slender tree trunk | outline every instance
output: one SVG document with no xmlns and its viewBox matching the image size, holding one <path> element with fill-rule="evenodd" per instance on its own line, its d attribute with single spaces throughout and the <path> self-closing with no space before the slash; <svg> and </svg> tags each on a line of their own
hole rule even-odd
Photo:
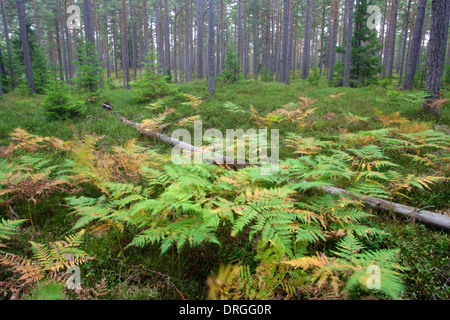
<svg viewBox="0 0 450 320">
<path fill-rule="evenodd" d="M 6 10 L 4 0 L 0 0 L 2 9 L 2 15 L 4 30 L 7 47 L 8 57 L 9 66 L 9 70 L 11 78 L 15 77 L 14 76 L 13 64 L 12 59 L 13 55 L 12 54 L 12 49 L 10 37 L 9 33 L 10 33 L 6 15 Z M 11 80 L 11 86 L 14 87 L 14 84 Z"/>
<path fill-rule="evenodd" d="M 301 77 L 303 80 L 309 77 L 309 62 L 310 55 L 309 57 L 310 49 L 311 25 L 312 21 L 311 12 L 311 0 L 306 0 L 305 24 L 304 48 L 304 53 L 302 59 L 302 73 Z"/>
<path fill-rule="evenodd" d="M 112 19 L 113 37 L 114 56 L 114 61 L 115 75 L 117 79 L 118 77 L 118 71 L 117 54 L 118 50 L 117 45 L 117 29 L 116 22 L 115 18 Z"/>
<path fill-rule="evenodd" d="M 322 76 L 324 62 L 325 62 L 324 44 L 324 40 L 325 34 L 324 36 L 325 25 L 325 21 L 326 5 L 324 1 L 323 6 L 322 18 L 321 35 L 321 39 L 320 58 L 319 63 L 320 73 Z"/>
<path fill-rule="evenodd" d="M 178 26 L 177 22 L 178 18 L 178 11 L 176 5 L 175 6 L 174 11 L 175 9 L 174 26 L 174 44 L 173 48 L 174 62 L 173 67 L 174 65 L 174 79 L 175 83 L 178 83 L 178 74 L 177 55 L 177 45 L 178 47 L 177 38 L 177 30 Z"/>
<path fill-rule="evenodd" d="M 34 17 L 35 19 L 36 28 L 36 32 L 38 39 L 39 47 L 43 49 L 43 53 L 45 54 L 45 49 L 44 49 L 42 44 L 40 28 L 39 23 L 38 15 L 37 13 L 35 0 L 33 0 Z"/>
<path fill-rule="evenodd" d="M 58 59 L 59 68 L 60 78 L 61 81 L 64 81 L 64 74 L 63 59 L 61 51 L 60 29 L 59 25 L 59 21 L 55 21 L 56 37 L 56 47 Z"/>
<path fill-rule="evenodd" d="M 242 70 L 243 62 L 242 64 L 243 52 L 243 46 L 242 27 L 242 0 L 238 0 L 238 8 L 237 27 L 237 55 L 238 55 L 241 68 Z"/>
<path fill-rule="evenodd" d="M 396 36 L 397 22 L 398 2 L 400 0 L 394 0 L 394 4 L 392 22 L 391 32 L 389 44 L 389 63 L 387 66 L 387 73 L 390 78 L 392 78 L 393 74 L 393 68 L 395 49 Z"/>
<path fill-rule="evenodd" d="M 23 5 L 23 0 L 16 0 L 16 5 L 18 16 L 20 31 L 22 45 L 25 67 L 27 80 L 29 89 L 31 93 L 35 94 L 36 92 L 33 72 L 28 38 L 26 26 L 25 13 Z"/>
<path fill-rule="evenodd" d="M 164 68 L 163 44 L 161 26 L 161 4 L 160 0 L 156 0 L 156 16 L 155 20 L 156 30 L 156 44 L 157 48 L 158 64 L 158 72 L 162 72 Z"/>
<path fill-rule="evenodd" d="M 275 53 L 274 64 L 276 77 L 276 81 L 281 81 L 281 61 L 280 57 L 281 43 L 281 10 L 280 1 L 282 0 L 275 0 L 277 5 L 277 9 L 276 28 L 276 34 Z"/>
<path fill-rule="evenodd" d="M 68 62 L 66 45 L 64 28 L 62 16 L 61 7 L 61 1 L 57 0 L 57 11 L 58 9 L 57 17 L 60 24 L 60 29 L 62 48 L 62 53 L 64 69 L 65 80 L 67 84 L 68 83 L 69 77 L 68 66 Z"/>
<path fill-rule="evenodd" d="M 244 79 L 248 79 L 247 78 L 249 72 L 248 63 L 248 49 L 249 45 L 248 45 L 247 24 L 247 0 L 244 0 L 243 5 L 244 3 L 243 20 L 243 57 L 244 69 L 243 67 L 244 73 Z"/>
<path fill-rule="evenodd" d="M 292 62 L 293 38 L 293 0 L 290 0 L 289 5 L 289 9 L 288 30 L 288 51 L 286 57 L 286 59 L 287 57 L 285 69 L 286 68 L 285 80 L 285 84 L 288 85 L 290 84 L 290 71 L 292 66 Z"/>
<path fill-rule="evenodd" d="M 195 72 L 195 62 L 194 43 L 193 33 L 194 25 L 194 17 L 193 2 L 195 1 L 190 1 L 190 16 L 189 33 L 190 53 L 190 60 L 191 58 L 190 65 L 190 78 L 192 82 L 193 73 Z"/>
<path fill-rule="evenodd" d="M 347 28 L 346 33 L 346 45 L 345 60 L 345 64 L 343 84 L 344 87 L 349 87 L 350 85 L 350 76 L 351 62 L 352 64 L 351 57 L 352 40 L 353 30 L 353 12 L 354 0 L 348 0 L 348 20 L 346 24 Z"/>
<path fill-rule="evenodd" d="M 87 47 L 87 54 L 89 57 L 89 63 L 95 64 L 94 54 L 95 56 L 95 45 L 94 24 L 92 6 L 92 1 L 90 0 L 84 0 L 83 4 L 84 6 L 84 11 L 85 31 L 85 35 Z M 97 89 L 94 87 L 90 89 L 93 91 Z"/>
<path fill-rule="evenodd" d="M 144 40 L 144 54 L 143 52 L 144 57 L 146 57 L 149 51 L 149 39 L 148 22 L 147 9 L 146 4 L 146 0 L 142 0 L 142 8 L 143 20 Z M 146 63 L 148 63 L 151 61 L 147 61 L 146 59 Z"/>
<path fill-rule="evenodd" d="M 169 17 L 168 0 L 164 0 L 164 14 L 165 34 L 165 72 L 170 73 L 171 67 L 170 43 L 170 36 Z"/>
<path fill-rule="evenodd" d="M 190 41 L 189 30 L 190 19 L 189 16 L 190 16 L 189 11 L 189 2 L 190 1 L 186 0 L 186 17 L 185 40 L 185 64 L 184 66 L 186 75 L 185 77 L 185 81 L 188 82 L 191 80 L 190 56 L 190 46 L 189 39 Z"/>
<path fill-rule="evenodd" d="M 331 82 L 333 77 L 334 68 L 336 59 L 336 53 L 335 51 L 337 39 L 338 21 L 338 8 L 339 0 L 334 0 L 334 7 L 333 22 L 333 26 L 332 39 L 330 47 L 330 62 L 329 71 L 330 69 L 329 78 L 329 82 Z"/>
<path fill-rule="evenodd" d="M 282 58 L 281 77 L 280 81 L 284 83 L 285 82 L 286 82 L 288 67 L 287 63 L 288 59 L 288 52 L 289 44 L 288 46 L 289 38 L 289 14 L 290 0 L 284 0 L 283 9 L 283 25 L 282 48 Z"/>
<path fill-rule="evenodd" d="M 197 0 L 197 78 L 198 80 L 202 80 L 204 76 L 203 73 L 203 10 L 203 0 Z"/>
<path fill-rule="evenodd" d="M 254 0 L 253 3 L 253 67 L 254 81 L 258 81 L 258 0 Z"/>
<path fill-rule="evenodd" d="M 430 29 L 430 37 L 427 52 L 427 69 L 425 85 L 425 89 L 430 93 L 429 102 L 440 99 L 441 81 L 444 71 L 444 66 L 446 46 L 448 34 L 448 27 L 450 12 L 448 8 L 450 5 L 446 0 L 433 0 L 432 3 L 431 22 Z M 432 107 L 428 104 L 424 103 L 425 107 L 435 114 L 439 114 L 439 106 Z"/>
<path fill-rule="evenodd" d="M 405 75 L 403 88 L 407 90 L 412 90 L 417 63 L 421 44 L 423 27 L 426 7 L 427 0 L 419 0 L 419 4 L 417 9 L 411 45 L 408 51 L 408 55 L 406 65 Z"/>
<path fill-rule="evenodd" d="M 215 48 L 215 0 L 209 0 L 209 8 L 208 31 L 208 65 L 209 63 L 208 70 L 208 92 L 215 94 L 216 87 L 215 68 L 215 54 L 214 56 Z"/>
<path fill-rule="evenodd" d="M 124 85 L 127 89 L 131 89 L 129 82 L 130 82 L 129 61 L 129 53 L 127 35 L 128 34 L 127 29 L 127 17 L 126 0 L 122 0 L 122 28 L 121 32 L 122 36 L 122 64 L 124 80 Z"/>
<path fill-rule="evenodd" d="M 3 64 L 3 57 L 0 49 L 0 99 L 3 95 L 3 91 L 2 87 L 3 77 L 7 75 L 6 74 L 5 68 Z"/>
<path fill-rule="evenodd" d="M 380 57 L 379 62 L 380 67 L 384 62 L 383 49 L 384 45 L 385 31 L 386 22 L 387 14 L 386 16 L 388 5 L 388 0 L 385 0 L 384 13 L 382 18 L 382 22 L 379 42 L 380 45 L 379 56 Z"/>
<path fill-rule="evenodd" d="M 133 7 L 132 0 L 129 0 L 130 10 L 130 24 L 131 44 L 131 53 L 132 57 L 131 58 L 133 70 L 134 81 L 136 81 L 137 77 L 137 64 L 136 59 L 137 61 L 136 41 L 134 24 L 133 13 Z"/>
<path fill-rule="evenodd" d="M 406 51 L 407 38 L 409 26 L 409 21 L 411 5 L 411 0 L 408 0 L 407 10 L 406 14 L 404 27 L 403 44 L 401 58 L 401 62 L 399 68 L 399 78 L 398 87 L 401 87 L 403 82 L 403 75 L 405 59 Z"/>
<path fill-rule="evenodd" d="M 108 22 L 108 11 L 107 0 L 105 0 L 105 6 L 104 4 L 105 12 L 105 35 L 106 33 L 105 39 L 106 59 L 107 73 L 107 77 L 108 79 L 111 78 L 111 69 L 110 60 L 109 41 Z"/>
<path fill-rule="evenodd" d="M 384 43 L 383 61 L 382 66 L 383 64 L 383 69 L 381 74 L 383 78 L 386 77 L 386 73 L 388 68 L 390 54 L 389 53 L 390 43 L 391 37 L 392 23 L 392 18 L 393 16 L 392 12 L 395 0 L 390 0 L 389 9 L 388 9 L 387 24 L 386 32 L 384 40 L 385 44 Z"/>
</svg>

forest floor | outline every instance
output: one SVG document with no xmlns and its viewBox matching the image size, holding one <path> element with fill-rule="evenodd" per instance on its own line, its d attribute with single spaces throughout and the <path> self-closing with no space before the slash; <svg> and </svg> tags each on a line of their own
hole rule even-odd
<svg viewBox="0 0 450 320">
<path fill-rule="evenodd" d="M 450 114 L 449 103 L 443 105 L 439 119 L 433 118 L 421 108 L 421 91 L 399 92 L 393 85 L 358 88 L 333 88 L 322 82 L 316 85 L 300 80 L 293 80 L 290 86 L 274 82 L 268 83 L 244 80 L 234 84 L 220 84 L 214 97 L 208 93 L 205 81 L 194 81 L 188 84 L 176 85 L 178 92 L 201 98 L 204 102 L 195 110 L 189 105 L 167 97 L 163 100 L 163 105 L 175 110 L 165 121 L 172 123 L 194 115 L 200 115 L 205 129 L 214 128 L 224 131 L 228 129 L 250 129 L 256 126 L 251 116 L 251 105 L 261 115 L 265 115 L 290 103 L 297 103 L 300 96 L 314 100 L 311 108 L 316 108 L 310 120 L 312 124 L 300 128 L 293 123 L 274 123 L 270 128 L 280 129 L 280 141 L 284 140 L 290 132 L 317 139 L 325 139 L 348 133 L 382 129 L 385 124 L 377 120 L 381 116 L 400 112 L 400 117 L 410 120 L 410 125 L 422 125 L 431 128 L 450 126 Z M 206 280 L 217 270 L 219 264 L 249 259 L 251 249 L 244 247 L 218 251 L 211 247 L 192 249 L 190 254 L 181 256 L 174 251 L 169 252 L 162 256 L 150 250 L 133 248 L 127 252 L 126 262 L 121 258 L 119 249 L 103 239 L 90 242 L 96 254 L 95 262 L 89 261 L 83 277 L 85 285 L 95 287 L 95 282 L 104 277 L 107 282 L 107 292 L 102 299 L 205 299 L 207 290 Z M 87 135 L 94 134 L 102 137 L 99 141 L 98 149 L 108 151 L 135 138 L 140 146 L 157 150 L 163 154 L 170 154 L 171 147 L 142 135 L 134 128 L 119 122 L 118 115 L 124 116 L 136 123 L 156 116 L 161 110 L 149 104 L 140 104 L 135 102 L 135 91 L 118 88 L 101 90 L 95 101 L 90 104 L 85 118 L 65 121 L 47 121 L 39 108 L 43 96 L 26 97 L 7 94 L 0 103 L 0 147 L 8 146 L 11 132 L 16 128 L 21 128 L 32 134 L 44 137 L 53 136 L 66 141 L 73 139 L 74 135 Z M 406 268 L 404 274 L 405 288 L 402 299 L 450 299 L 450 234 L 394 215 L 378 212 L 369 224 L 389 233 L 383 242 L 383 247 L 400 249 L 400 264 Z M 19 254 L 31 254 L 26 244 L 30 241 L 39 243 L 58 240 L 70 233 L 74 217 L 64 202 L 64 195 L 56 193 L 40 202 L 34 212 L 36 218 L 33 228 L 26 224 L 20 235 L 9 242 L 8 249 Z M 432 210 L 448 210 L 450 203 L 448 182 L 441 182 L 429 189 L 409 191 L 408 198 L 402 198 L 401 202 L 410 206 Z M 406 173 L 422 174 L 422 169 L 410 162 L 401 162 L 398 171 Z M 62 163 L 65 159 L 61 154 L 40 150 L 35 153 Z M 28 215 L 27 205 L 17 205 L 14 210 L 20 218 L 26 219 Z M 280 159 L 296 157 L 292 149 L 281 147 Z M 233 112 L 223 107 L 228 102 L 247 113 Z M 10 210 L 2 206 L 0 210 L 0 218 L 7 218 Z M 108 111 L 101 108 L 101 103 L 109 101 L 114 110 Z M 443 97 L 450 96 L 449 87 L 443 89 Z M 172 129 L 168 127 L 163 131 L 168 134 Z M 22 152 L 14 157 L 26 154 Z"/>
</svg>

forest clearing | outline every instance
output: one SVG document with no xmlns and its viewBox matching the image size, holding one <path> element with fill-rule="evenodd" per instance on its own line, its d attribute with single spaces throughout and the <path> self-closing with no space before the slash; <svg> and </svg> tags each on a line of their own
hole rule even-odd
<svg viewBox="0 0 450 320">
<path fill-rule="evenodd" d="M 449 195 L 450 153 L 450 42 L 448 38 L 450 3 L 445 0 L 195 0 L 82 0 L 0 0 L 2 16 L 0 31 L 0 300 L 446 300 L 450 299 L 450 199 Z"/>
</svg>

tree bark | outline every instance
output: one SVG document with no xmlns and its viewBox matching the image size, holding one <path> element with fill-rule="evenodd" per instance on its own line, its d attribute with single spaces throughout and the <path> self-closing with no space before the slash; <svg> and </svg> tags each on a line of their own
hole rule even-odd
<svg viewBox="0 0 450 320">
<path fill-rule="evenodd" d="M 190 39 L 189 30 L 190 20 L 189 15 L 190 17 L 189 10 L 189 2 L 190 1 L 186 0 L 186 9 L 185 7 L 186 12 L 186 16 L 185 20 L 186 24 L 185 31 L 185 63 L 184 67 L 185 71 L 185 82 L 190 82 L 191 78 L 190 57 Z"/>
<path fill-rule="evenodd" d="M 164 64 L 163 59 L 164 61 L 163 48 L 163 44 L 161 26 L 161 0 L 156 0 L 155 5 L 155 11 L 156 15 L 155 19 L 156 31 L 156 44 L 157 48 L 158 66 L 158 72 L 162 72 L 164 68 Z"/>
<path fill-rule="evenodd" d="M 302 71 L 301 78 L 304 80 L 308 78 L 309 74 L 310 53 L 311 29 L 312 20 L 311 13 L 311 0 L 306 0 L 305 24 L 304 49 L 304 53 L 302 59 Z"/>
<path fill-rule="evenodd" d="M 290 77 L 291 79 L 290 73 L 292 66 L 292 58 L 293 52 L 292 54 L 293 46 L 293 0 L 289 0 L 289 9 L 288 30 L 288 48 L 286 57 L 286 59 L 287 57 L 285 69 L 286 68 L 285 80 L 285 84 L 288 85 L 290 84 Z"/>
<path fill-rule="evenodd" d="M 203 0 L 197 0 L 197 78 L 198 80 L 202 80 L 204 76 L 203 71 L 203 10 Z"/>
<path fill-rule="evenodd" d="M 208 35 L 208 92 L 215 94 L 216 88 L 215 65 L 215 54 L 214 56 L 215 50 L 215 0 L 209 0 L 209 4 Z"/>
<path fill-rule="evenodd" d="M 427 71 L 426 75 L 425 88 L 431 95 L 428 100 L 440 100 L 441 82 L 444 70 L 445 55 L 448 31 L 449 15 L 450 10 L 448 8 L 450 5 L 447 0 L 433 0 L 432 3 L 431 24 L 430 29 L 430 38 L 427 51 Z M 434 110 L 430 108 L 428 104 L 424 103 L 426 107 L 435 114 L 439 114 L 439 106 Z"/>
<path fill-rule="evenodd" d="M 330 55 L 329 76 L 329 82 L 331 82 L 333 77 L 334 68 L 336 60 L 336 51 L 335 51 L 337 39 L 338 21 L 338 8 L 339 0 L 334 0 L 333 29 L 331 42 L 330 49 Z"/>
<path fill-rule="evenodd" d="M 287 64 L 288 56 L 288 52 L 289 44 L 288 46 L 289 38 L 289 14 L 290 0 L 284 0 L 283 7 L 283 24 L 282 47 L 282 58 L 281 73 L 281 77 L 280 81 L 284 83 L 286 82 L 288 66 Z"/>
<path fill-rule="evenodd" d="M 241 70 L 243 65 L 242 61 L 243 53 L 243 47 L 242 28 L 242 0 L 238 0 L 238 8 L 237 27 L 237 56 L 238 54 Z"/>
<path fill-rule="evenodd" d="M 426 6 L 427 0 L 419 0 L 419 4 L 416 12 L 416 16 L 414 25 L 413 34 L 410 47 L 408 51 L 403 89 L 408 90 L 412 90 L 413 86 L 415 73 L 421 45 L 422 35 Z"/>
<path fill-rule="evenodd" d="M 322 18 L 321 35 L 321 39 L 320 58 L 319 62 L 320 74 L 322 75 L 324 63 L 325 61 L 324 44 L 324 40 L 325 34 L 324 36 L 325 25 L 325 21 L 326 5 L 324 1 L 323 6 Z"/>
<path fill-rule="evenodd" d="M 253 3 L 253 67 L 254 81 L 258 81 L 258 29 L 258 0 L 254 0 Z"/>
<path fill-rule="evenodd" d="M 130 9 L 130 25 L 131 43 L 132 49 L 131 47 L 132 61 L 132 65 L 133 69 L 134 81 L 136 81 L 137 77 L 137 64 L 136 59 L 137 61 L 136 41 L 134 24 L 133 13 L 133 7 L 132 0 L 129 1 Z"/>
<path fill-rule="evenodd" d="M 350 87 L 350 82 L 351 58 L 352 41 L 353 31 L 353 12 L 354 0 L 348 0 L 348 17 L 346 35 L 346 45 L 345 60 L 345 64 L 343 84 L 344 87 Z"/>
<path fill-rule="evenodd" d="M 12 52 L 11 42 L 9 34 L 10 33 L 6 15 L 6 10 L 4 0 L 0 0 L 2 9 L 2 16 L 4 29 L 5 37 L 7 45 L 8 58 L 9 66 L 9 70 L 11 78 L 13 78 L 14 74 L 12 58 L 13 57 Z M 14 86 L 13 82 L 12 84 L 11 82 L 11 86 Z"/>
<path fill-rule="evenodd" d="M 408 0 L 407 10 L 406 14 L 404 27 L 403 44 L 402 52 L 401 57 L 401 62 L 399 68 L 399 78 L 398 87 L 401 87 L 403 82 L 403 74 L 405 61 L 407 40 L 409 25 L 409 21 L 411 6 L 411 0 Z"/>
<path fill-rule="evenodd" d="M 165 35 L 165 72 L 170 73 L 171 67 L 170 43 L 170 34 L 169 19 L 169 15 L 168 0 L 164 0 L 164 15 Z"/>
<path fill-rule="evenodd" d="M 33 72 L 30 51 L 29 43 L 26 26 L 25 13 L 23 5 L 23 0 L 16 0 L 16 4 L 18 16 L 20 31 L 22 45 L 26 74 L 28 85 L 31 93 L 35 94 L 36 92 Z"/>
<path fill-rule="evenodd" d="M 122 65 L 124 80 L 124 87 L 128 89 L 130 89 L 131 88 L 129 82 L 130 82 L 129 61 L 129 53 L 127 35 L 128 35 L 127 28 L 127 17 L 126 0 L 122 0 L 122 26 L 121 30 L 122 38 Z"/>
<path fill-rule="evenodd" d="M 146 4 L 146 0 L 142 0 L 142 8 L 143 20 L 144 40 L 144 57 L 146 57 L 149 52 L 149 39 L 148 22 L 147 9 Z M 146 60 L 145 61 L 146 63 L 150 63 L 150 61 Z"/>
</svg>

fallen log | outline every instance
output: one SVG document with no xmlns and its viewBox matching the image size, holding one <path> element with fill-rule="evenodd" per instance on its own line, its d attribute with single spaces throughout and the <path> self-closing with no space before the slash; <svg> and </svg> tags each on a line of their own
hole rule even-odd
<svg viewBox="0 0 450 320">
<path fill-rule="evenodd" d="M 323 192 L 339 196 L 343 196 L 345 195 L 361 201 L 373 208 L 396 213 L 402 216 L 411 218 L 414 220 L 418 220 L 425 224 L 448 231 L 450 231 L 450 217 L 441 214 L 412 207 L 372 197 L 361 196 L 344 189 L 330 186 L 320 187 Z M 160 133 L 142 129 L 139 124 L 132 121 L 124 117 L 120 116 L 120 120 L 126 124 L 134 126 L 143 134 L 169 144 L 180 147 L 181 149 L 193 152 L 202 152 L 202 149 L 176 139 L 172 138 Z M 235 160 L 215 153 L 213 158 L 204 157 L 203 159 L 206 163 L 213 164 L 218 164 L 223 163 L 235 170 L 248 166 L 248 165 L 237 164 Z"/>
<path fill-rule="evenodd" d="M 205 151 L 201 148 L 197 147 L 165 135 L 158 132 L 147 130 L 143 128 L 138 124 L 124 117 L 120 116 L 120 121 L 133 126 L 137 128 L 141 133 L 145 135 L 171 145 L 176 146 L 183 150 L 189 151 L 195 153 L 204 153 L 203 158 L 204 161 L 209 164 L 213 164 L 225 167 L 229 169 L 236 170 L 241 169 L 250 165 L 246 164 L 238 164 L 236 160 L 232 158 L 216 153 L 211 154 L 214 157 L 209 157 L 205 155 Z"/>
<path fill-rule="evenodd" d="M 448 216 L 429 211 L 400 204 L 377 198 L 361 196 L 344 189 L 328 186 L 326 186 L 321 188 L 323 192 L 339 196 L 347 195 L 348 196 L 363 201 L 367 205 L 373 208 L 396 213 L 405 217 L 409 217 L 414 221 L 416 219 L 428 225 L 435 227 L 444 229 L 448 231 L 450 230 L 450 217 Z"/>
<path fill-rule="evenodd" d="M 102 106 L 103 108 L 111 111 L 112 110 L 112 106 L 111 106 L 109 101 L 108 101 L 102 104 Z"/>
</svg>

